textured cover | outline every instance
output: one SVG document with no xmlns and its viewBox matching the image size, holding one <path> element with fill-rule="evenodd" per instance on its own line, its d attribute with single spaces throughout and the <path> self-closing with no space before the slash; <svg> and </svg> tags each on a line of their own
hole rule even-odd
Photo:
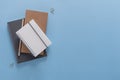
<svg viewBox="0 0 120 80">
<path fill-rule="evenodd" d="M 32 60 L 37 58 L 41 58 L 42 57 L 47 56 L 46 51 L 43 52 L 43 55 L 38 55 L 40 56 L 35 57 L 30 54 L 22 54 L 22 51 L 19 57 L 18 54 L 19 46 L 19 42 L 20 40 L 16 34 L 16 30 L 17 31 L 21 28 L 22 24 L 22 19 L 18 19 L 20 20 L 16 20 L 14 21 L 8 22 L 8 29 L 10 36 L 13 46 L 15 53 L 15 57 L 16 55 L 17 61 L 18 63 L 27 61 Z"/>
<path fill-rule="evenodd" d="M 48 17 L 48 13 L 44 12 L 36 11 L 30 10 L 26 10 L 25 23 L 26 24 L 27 23 L 32 19 L 36 20 L 35 21 L 40 27 L 43 31 L 45 34 L 46 30 L 47 22 Z M 22 43 L 21 46 L 21 52 L 24 53 L 30 53 L 30 52 L 26 46 Z M 43 53 L 39 54 L 42 55 L 43 55 Z"/>
</svg>

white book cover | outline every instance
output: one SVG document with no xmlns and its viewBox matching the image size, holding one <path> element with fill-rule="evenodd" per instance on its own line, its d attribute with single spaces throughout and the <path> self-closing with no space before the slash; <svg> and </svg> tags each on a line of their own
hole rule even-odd
<svg viewBox="0 0 120 80">
<path fill-rule="evenodd" d="M 27 47 L 33 55 L 35 57 L 36 57 L 50 45 L 51 45 L 51 42 L 45 34 L 37 24 L 34 20 L 32 20 L 24 26 L 19 30 L 15 33 L 18 35 L 18 36 Z"/>
</svg>

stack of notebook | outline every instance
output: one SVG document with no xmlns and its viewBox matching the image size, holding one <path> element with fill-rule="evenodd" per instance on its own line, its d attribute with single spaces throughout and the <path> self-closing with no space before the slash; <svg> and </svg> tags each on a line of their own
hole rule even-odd
<svg viewBox="0 0 120 80">
<path fill-rule="evenodd" d="M 31 60 L 47 56 L 45 49 L 51 44 L 51 42 L 45 34 L 46 32 L 47 21 L 48 17 L 48 13 L 44 12 L 40 12 L 31 10 L 26 10 L 26 13 L 25 18 L 9 22 L 8 23 L 8 28 L 10 35 L 11 41 L 12 41 L 15 52 L 17 59 L 17 61 L 18 63 Z"/>
</svg>

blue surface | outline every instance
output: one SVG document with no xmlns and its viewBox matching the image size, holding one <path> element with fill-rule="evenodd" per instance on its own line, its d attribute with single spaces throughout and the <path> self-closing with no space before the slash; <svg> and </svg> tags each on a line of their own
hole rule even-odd
<svg viewBox="0 0 120 80">
<path fill-rule="evenodd" d="M 0 5 L 0 60 L 0 79 L 3 80 L 120 80 L 120 1 L 118 0 L 1 0 Z M 35 60 L 19 64 L 16 63 L 15 58 L 7 29 L 7 22 L 10 21 L 22 18 L 25 16 L 25 9 L 29 9 L 48 12 L 49 14 L 48 24 L 47 29 L 47 34 L 48 36 L 51 40 L 53 44 L 49 47 L 48 51 L 48 55 L 46 58 L 40 59 Z M 55 10 L 54 14 L 50 13 L 50 8 L 54 8 Z"/>
</svg>

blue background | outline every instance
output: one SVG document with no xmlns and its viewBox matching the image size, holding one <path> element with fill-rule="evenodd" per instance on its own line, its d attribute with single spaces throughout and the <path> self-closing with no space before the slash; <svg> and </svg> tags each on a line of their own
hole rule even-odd
<svg viewBox="0 0 120 80">
<path fill-rule="evenodd" d="M 0 3 L 0 79 L 3 80 L 120 80 L 120 1 L 118 0 L 1 0 Z M 36 10 L 40 11 L 44 11 L 49 13 L 47 29 L 47 34 L 53 44 L 48 48 L 48 56 L 44 58 L 31 61 L 19 64 L 16 63 L 16 59 L 15 58 L 14 53 L 7 28 L 7 22 L 23 18 L 25 15 L 25 10 L 27 9 Z M 50 13 L 50 12 L 51 7 L 55 9 L 54 14 Z"/>
</svg>

